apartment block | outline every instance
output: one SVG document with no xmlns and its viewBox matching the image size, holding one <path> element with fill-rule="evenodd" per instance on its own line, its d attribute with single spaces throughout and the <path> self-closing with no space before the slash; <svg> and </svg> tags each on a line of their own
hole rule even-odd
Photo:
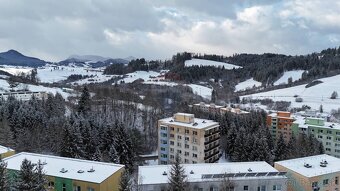
<svg viewBox="0 0 340 191">
<path fill-rule="evenodd" d="M 8 147 L 5 147 L 0 145 L 0 159 L 3 159 L 7 157 L 11 156 L 15 154 L 15 151 L 12 149 Z"/>
<path fill-rule="evenodd" d="M 340 189 L 339 181 L 340 175 L 340 159 L 324 154 L 323 155 L 319 155 L 307 157 L 275 162 L 274 167 L 279 171 L 283 171 L 287 172 L 288 182 L 288 191 L 335 191 Z"/>
<path fill-rule="evenodd" d="M 209 104 L 203 103 L 205 102 L 201 102 L 197 104 L 193 104 L 192 107 L 194 109 L 200 110 L 200 111 L 212 113 L 217 114 L 221 114 L 223 115 L 228 112 L 236 114 L 249 114 L 249 112 L 241 110 L 242 109 L 236 108 L 228 107 L 217 105 L 213 103 Z"/>
<path fill-rule="evenodd" d="M 118 191 L 119 187 L 120 177 L 124 170 L 124 165 L 83 160 L 61 157 L 23 152 L 6 158 L 3 161 L 7 163 L 7 167 L 10 177 L 15 179 L 19 170 L 23 160 L 26 159 L 36 164 L 40 161 L 43 166 L 43 168 L 48 180 L 46 187 L 48 191 Z"/>
<path fill-rule="evenodd" d="M 46 92 L 36 91 L 38 92 L 25 91 L 22 91 L 18 92 L 4 92 L 0 93 L 0 99 L 6 100 L 10 97 L 13 97 L 18 100 L 25 101 L 29 101 L 33 96 L 37 99 L 40 100 L 45 99 L 47 98 L 47 94 Z"/>
<path fill-rule="evenodd" d="M 222 190 L 245 191 L 287 191 L 287 178 L 284 172 L 280 172 L 265 162 L 259 161 L 255 162 L 239 162 L 217 163 L 187 164 L 182 165 L 185 172 L 186 181 L 188 184 L 187 190 L 198 191 L 215 191 Z M 156 165 L 152 166 L 139 166 L 138 182 L 140 190 L 155 191 L 167 191 L 171 167 L 171 165 Z"/>
<path fill-rule="evenodd" d="M 292 135 L 297 135 L 299 130 L 298 125 L 299 124 L 293 123 L 295 119 L 292 117 L 290 112 L 278 111 L 278 112 L 270 114 L 267 117 L 267 127 L 269 128 L 273 138 L 273 140 L 278 140 L 281 134 L 282 134 L 285 141 L 288 142 Z"/>
<path fill-rule="evenodd" d="M 340 124 L 336 123 L 326 122 L 324 118 L 306 118 L 305 121 L 304 125 L 308 127 L 308 134 L 318 139 L 323 145 L 325 149 L 325 153 L 331 155 L 335 157 L 340 158 Z"/>
<path fill-rule="evenodd" d="M 162 119 L 158 121 L 158 135 L 159 141 L 158 148 L 159 160 L 159 164 L 169 164 L 173 162 L 177 153 L 181 158 L 183 163 L 211 163 L 215 162 L 219 160 L 220 152 L 220 138 L 219 125 L 217 122 L 210 120 L 195 118 L 193 114 L 183 113 L 177 113 L 172 117 Z"/>
</svg>

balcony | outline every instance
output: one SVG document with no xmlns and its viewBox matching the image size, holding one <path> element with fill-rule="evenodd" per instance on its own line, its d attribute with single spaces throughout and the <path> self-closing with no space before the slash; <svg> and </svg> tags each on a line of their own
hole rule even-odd
<svg viewBox="0 0 340 191">
<path fill-rule="evenodd" d="M 204 150 L 205 153 L 210 151 L 214 149 L 219 147 L 221 145 L 219 144 L 216 145 Z"/>
<path fill-rule="evenodd" d="M 217 133 L 221 133 L 220 132 L 219 130 L 216 130 L 210 133 L 206 133 L 208 132 L 206 130 L 204 137 L 208 137 Z"/>
<path fill-rule="evenodd" d="M 208 156 L 204 157 L 204 161 L 205 160 L 209 159 L 220 153 L 219 150 L 216 152 L 215 152 Z M 218 160 L 218 159 L 217 158 L 217 160 Z"/>
<path fill-rule="evenodd" d="M 207 141 L 205 141 L 204 145 L 207 145 L 211 143 L 220 139 L 220 136 L 217 137 L 212 139 L 211 139 Z"/>
</svg>

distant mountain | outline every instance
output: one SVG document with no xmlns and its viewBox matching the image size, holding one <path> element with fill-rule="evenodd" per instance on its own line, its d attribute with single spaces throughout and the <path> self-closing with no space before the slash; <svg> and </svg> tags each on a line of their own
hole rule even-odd
<svg viewBox="0 0 340 191">
<path fill-rule="evenodd" d="M 37 67 L 42 66 L 46 64 L 46 62 L 37 58 L 31 57 L 26 56 L 22 54 L 15 50 L 8 50 L 10 51 L 0 53 L 0 65 L 7 65 L 20 66 L 24 66 Z"/>
<path fill-rule="evenodd" d="M 118 58 L 112 59 L 114 58 L 103 57 L 95 55 L 73 55 L 71 56 L 65 60 L 59 62 L 59 65 L 65 65 L 74 64 L 78 66 L 90 66 L 95 68 L 99 67 L 103 67 L 107 66 L 111 64 L 128 64 L 130 60 Z"/>
</svg>

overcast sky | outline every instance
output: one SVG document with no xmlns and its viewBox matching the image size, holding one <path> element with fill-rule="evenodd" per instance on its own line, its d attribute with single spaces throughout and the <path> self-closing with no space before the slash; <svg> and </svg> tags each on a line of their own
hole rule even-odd
<svg viewBox="0 0 340 191">
<path fill-rule="evenodd" d="M 148 59 L 160 59 L 169 58 L 175 53 L 184 51 L 230 55 L 234 53 L 261 53 L 268 52 L 290 54 L 294 55 L 314 52 L 330 47 L 338 47 L 340 38 L 340 1 L 334 0 L 192 0 L 0 0 L 0 51 L 15 49 L 27 55 L 33 56 L 50 61 L 58 61 L 64 59 L 73 54 L 92 54 L 111 57 L 144 57 Z"/>
</svg>

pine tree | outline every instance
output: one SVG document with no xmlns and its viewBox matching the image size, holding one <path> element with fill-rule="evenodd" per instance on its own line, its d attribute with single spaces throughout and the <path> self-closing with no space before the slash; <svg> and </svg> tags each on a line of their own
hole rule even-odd
<svg viewBox="0 0 340 191">
<path fill-rule="evenodd" d="M 3 191 L 8 191 L 9 189 L 8 179 L 7 172 L 6 167 L 7 169 L 7 163 L 3 162 L 0 158 L 0 190 Z"/>
<path fill-rule="evenodd" d="M 130 180 L 130 176 L 128 172 L 126 171 L 124 171 L 121 177 L 119 185 L 119 191 L 131 191 L 132 189 L 131 181 Z"/>
<path fill-rule="evenodd" d="M 22 191 L 33 191 L 36 187 L 34 167 L 35 165 L 30 161 L 26 159 L 24 159 L 21 165 L 21 168 L 19 172 L 18 171 L 18 176 L 15 185 L 15 189 Z"/>
<path fill-rule="evenodd" d="M 286 159 L 287 151 L 287 147 L 282 134 L 280 134 L 279 138 L 276 144 L 276 146 L 274 152 L 275 157 L 275 161 L 278 161 Z"/>
<path fill-rule="evenodd" d="M 34 191 L 47 191 L 45 187 L 47 183 L 47 178 L 46 180 L 45 174 L 43 170 L 43 165 L 40 160 L 39 160 L 36 166 L 35 171 L 35 187 Z"/>
<path fill-rule="evenodd" d="M 91 97 L 87 87 L 88 86 L 84 86 L 80 99 L 78 102 L 78 111 L 79 113 L 83 113 L 85 114 L 91 110 Z"/>
<path fill-rule="evenodd" d="M 175 158 L 175 161 L 171 168 L 169 180 L 169 191 L 185 191 L 187 187 L 186 183 L 185 174 L 185 170 L 183 166 L 181 164 L 181 159 L 179 155 L 177 154 Z"/>
</svg>

